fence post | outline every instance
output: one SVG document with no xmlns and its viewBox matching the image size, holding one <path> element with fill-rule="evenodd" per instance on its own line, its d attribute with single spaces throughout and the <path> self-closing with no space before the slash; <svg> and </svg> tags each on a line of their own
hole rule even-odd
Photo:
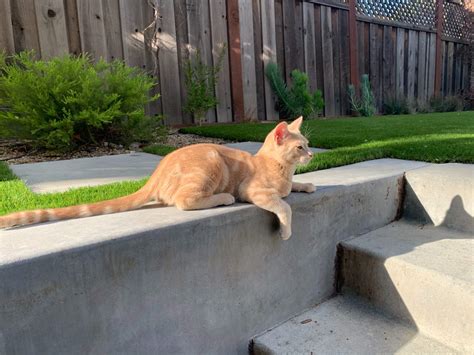
<svg viewBox="0 0 474 355">
<path fill-rule="evenodd" d="M 240 25 L 238 0 L 227 0 L 227 14 L 228 32 L 229 54 L 230 75 L 231 83 L 232 105 L 233 109 L 234 121 L 241 122 L 244 118 L 244 105 L 243 94 L 242 71 L 241 57 L 240 38 Z"/>
<path fill-rule="evenodd" d="M 349 39 L 350 61 L 350 81 L 357 89 L 359 86 L 359 81 L 358 58 L 358 48 L 356 18 L 356 0 L 349 0 Z"/>
<path fill-rule="evenodd" d="M 442 55 L 441 51 L 442 51 L 441 43 L 442 39 L 441 38 L 443 30 L 443 0 L 436 0 L 436 14 L 435 18 L 436 32 L 435 67 L 435 76 L 434 95 L 436 96 L 441 93 L 441 81 Z"/>
</svg>

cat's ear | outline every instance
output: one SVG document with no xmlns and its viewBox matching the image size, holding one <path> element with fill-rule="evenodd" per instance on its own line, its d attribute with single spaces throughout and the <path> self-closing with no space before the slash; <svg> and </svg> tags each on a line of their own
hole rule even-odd
<svg viewBox="0 0 474 355">
<path fill-rule="evenodd" d="M 286 139 L 289 134 L 288 128 L 288 124 L 285 122 L 280 122 L 275 129 L 274 136 L 275 140 L 278 145 L 281 145 L 285 139 Z"/>
<path fill-rule="evenodd" d="M 292 130 L 296 130 L 299 131 L 301 127 L 303 120 L 303 116 L 300 116 L 292 122 L 288 127 Z"/>
</svg>

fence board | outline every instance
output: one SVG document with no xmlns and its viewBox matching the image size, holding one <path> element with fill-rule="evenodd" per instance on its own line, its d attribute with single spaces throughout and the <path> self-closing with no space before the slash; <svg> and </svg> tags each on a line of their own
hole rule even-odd
<svg viewBox="0 0 474 355">
<path fill-rule="evenodd" d="M 11 6 L 12 25 L 14 33 L 15 52 L 19 52 L 25 50 L 34 50 L 36 54 L 36 57 L 40 57 L 41 52 L 40 48 L 35 9 L 34 0 L 16 0 L 10 2 Z"/>
<path fill-rule="evenodd" d="M 436 48 L 436 34 L 428 34 L 429 40 L 429 63 L 427 79 L 427 98 L 429 99 L 434 95 L 435 79 L 435 60 L 436 52 L 435 54 Z"/>
<path fill-rule="evenodd" d="M 176 31 L 177 50 L 180 84 L 180 94 L 183 107 L 187 101 L 187 93 L 185 84 L 185 74 L 183 68 L 185 61 L 189 59 L 188 41 L 187 15 L 186 4 L 186 0 L 174 0 L 174 7 Z M 187 125 L 192 124 L 193 120 L 192 115 L 182 110 L 182 122 L 180 123 Z M 229 84 L 230 86 L 230 79 Z"/>
<path fill-rule="evenodd" d="M 159 59 L 160 78 L 162 103 L 162 110 L 166 124 L 177 124 L 181 122 L 182 109 L 182 105 L 179 84 L 179 74 L 175 19 L 174 12 L 174 4 L 166 0 L 157 0 L 158 7 L 160 11 L 160 18 L 158 22 L 159 30 L 157 34 L 158 47 L 160 48 L 158 59 Z"/>
<path fill-rule="evenodd" d="M 332 79 L 334 88 L 334 115 L 338 116 L 341 115 L 341 107 L 340 76 L 340 47 L 337 43 L 340 41 L 339 16 L 339 9 L 331 9 L 331 22 L 332 28 L 331 37 L 333 53 L 333 75 Z"/>
<path fill-rule="evenodd" d="M 275 2 L 272 0 L 261 0 L 261 9 L 262 31 L 263 61 L 265 70 L 269 62 L 277 62 L 277 48 L 276 35 L 275 12 Z M 268 80 L 264 77 L 265 104 L 266 118 L 268 120 L 278 120 L 278 113 L 275 109 L 275 98 Z"/>
<path fill-rule="evenodd" d="M 122 34 L 120 19 L 119 0 L 102 0 L 103 15 L 105 35 L 107 58 L 110 60 L 119 59 L 123 59 L 124 55 L 123 52 L 123 47 L 121 38 Z M 151 9 L 147 11 L 151 15 Z"/>
<path fill-rule="evenodd" d="M 321 6 L 315 4 L 314 8 L 315 28 L 315 39 L 316 61 L 316 85 L 318 89 L 324 92 L 324 75 L 323 56 L 323 52 L 321 30 Z"/>
<path fill-rule="evenodd" d="M 283 15 L 283 33 L 285 53 L 285 76 L 288 83 L 291 79 L 290 75 L 292 70 L 298 68 L 298 60 L 297 55 L 298 55 L 296 35 L 296 8 L 295 1 L 283 1 L 282 5 Z"/>
<path fill-rule="evenodd" d="M 382 76 L 383 83 L 384 99 L 393 97 L 395 93 L 394 87 L 395 83 L 394 76 L 395 69 L 394 71 L 395 57 L 396 53 L 395 48 L 393 41 L 393 31 L 391 26 L 384 26 L 384 35 L 383 48 L 382 61 L 383 65 Z"/>
<path fill-rule="evenodd" d="M 396 62 L 396 69 L 397 75 L 396 80 L 397 94 L 399 97 L 404 95 L 404 87 L 405 83 L 404 82 L 405 64 L 404 60 L 405 54 L 405 30 L 397 27 L 396 46 L 397 51 Z"/>
<path fill-rule="evenodd" d="M 252 3 L 253 33 L 254 55 L 255 60 L 255 64 L 257 103 L 257 110 L 256 117 L 262 120 L 266 119 L 265 114 L 265 98 L 264 83 L 263 62 L 262 57 L 263 53 L 262 40 L 262 25 L 260 0 L 253 0 Z"/>
<path fill-rule="evenodd" d="M 212 37 L 212 44 L 213 60 L 215 64 L 217 62 L 219 54 L 224 46 L 227 46 L 227 27 L 226 4 L 225 0 L 214 0 L 210 9 L 210 17 Z M 219 102 L 216 109 L 217 117 L 217 122 L 232 122 L 232 107 L 230 83 L 228 79 L 230 75 L 229 60 L 228 50 L 226 50 L 216 87 L 216 96 Z"/>
<path fill-rule="evenodd" d="M 253 30 L 252 7 L 251 0 L 239 0 L 239 10 L 241 27 L 240 27 L 242 59 L 242 66 L 243 84 L 244 96 L 245 118 L 248 120 L 257 118 L 256 80 L 255 61 L 253 39 Z"/>
<path fill-rule="evenodd" d="M 82 51 L 80 35 L 80 28 L 79 24 L 77 8 L 77 4 L 76 0 L 64 0 L 65 11 L 66 15 L 66 22 L 68 39 L 69 45 L 69 52 L 75 55 L 79 55 Z"/>
<path fill-rule="evenodd" d="M 340 91 L 341 93 L 341 111 L 342 115 L 349 114 L 348 98 L 347 91 L 350 79 L 350 56 L 349 47 L 347 44 L 349 41 L 349 16 L 347 11 L 339 11 L 340 21 L 340 37 L 339 44 L 341 56 L 340 65 L 341 79 L 340 77 L 341 83 Z"/>
<path fill-rule="evenodd" d="M 283 15 L 282 0 L 274 0 L 275 14 L 275 33 L 276 45 L 277 59 L 278 65 L 284 76 L 285 74 L 285 55 L 284 34 Z"/>
<path fill-rule="evenodd" d="M 407 82 L 407 97 L 411 100 L 413 100 L 415 96 L 416 66 L 417 61 L 416 60 L 417 56 L 418 44 L 418 31 L 408 30 L 408 49 Z"/>
<path fill-rule="evenodd" d="M 323 63 L 324 77 L 325 75 L 324 86 L 325 110 L 326 116 L 335 116 L 335 111 L 334 82 L 332 79 L 334 77 L 333 58 L 333 45 L 331 36 L 332 26 L 331 8 L 326 6 L 321 6 L 321 31 L 322 43 Z"/>
<path fill-rule="evenodd" d="M 10 0 L 0 0 L 0 49 L 4 50 L 9 54 L 13 54 L 15 51 L 13 33 L 12 20 L 11 13 Z"/>
<path fill-rule="evenodd" d="M 458 94 L 461 90 L 462 84 L 461 86 L 462 64 L 462 50 L 463 44 L 455 43 L 455 52 L 454 73 L 454 94 Z"/>
<path fill-rule="evenodd" d="M 94 59 L 103 58 L 107 58 L 107 49 L 102 2 L 100 1 L 77 0 L 78 18 L 80 30 L 81 47 L 83 51 L 89 53 Z M 120 42 L 123 42 L 119 39 Z"/>
<path fill-rule="evenodd" d="M 374 24 L 369 24 L 370 46 L 370 80 L 375 99 L 375 103 L 378 110 L 381 111 L 382 92 L 380 84 L 381 84 L 381 75 L 380 70 L 381 54 L 380 52 L 382 44 L 378 38 L 378 25 Z"/>
<path fill-rule="evenodd" d="M 426 32 L 420 32 L 418 42 L 418 60 L 417 83 L 417 96 L 418 102 L 426 102 L 426 83 L 425 78 L 427 74 L 427 68 L 426 63 L 427 65 L 426 48 Z"/>
<path fill-rule="evenodd" d="M 43 2 L 35 1 L 35 10 L 37 19 L 38 33 L 40 44 L 42 58 L 50 58 L 68 53 L 69 49 L 65 16 L 64 4 L 62 0 L 44 0 Z"/>
<path fill-rule="evenodd" d="M 301 70 L 299 71 L 304 71 L 304 45 L 303 40 L 304 42 L 303 29 L 303 0 L 295 0 L 295 22 L 296 28 L 295 28 L 296 60 L 296 67 L 295 68 Z"/>
<path fill-rule="evenodd" d="M 448 42 L 447 47 L 447 52 L 446 83 L 446 94 L 448 95 L 452 95 L 453 93 L 453 74 L 454 52 L 454 43 L 452 42 Z"/>
<path fill-rule="evenodd" d="M 447 94 L 446 68 L 447 58 L 447 54 L 446 56 L 447 49 L 446 42 L 442 41 L 441 44 L 441 86 L 440 90 L 443 95 Z"/>
<path fill-rule="evenodd" d="M 314 16 L 314 8 L 313 4 L 304 1 L 303 6 L 303 22 L 304 44 L 305 72 L 307 73 L 309 81 L 309 87 L 313 92 L 316 88 L 316 56 L 315 39 Z"/>
</svg>

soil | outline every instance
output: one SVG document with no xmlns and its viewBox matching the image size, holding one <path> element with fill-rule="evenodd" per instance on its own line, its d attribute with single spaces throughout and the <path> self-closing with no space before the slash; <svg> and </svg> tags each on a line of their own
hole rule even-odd
<svg viewBox="0 0 474 355">
<path fill-rule="evenodd" d="M 128 148 L 118 145 L 110 143 L 105 143 L 100 146 L 87 146 L 83 147 L 79 150 L 68 152 L 54 152 L 32 148 L 31 142 L 25 141 L 0 139 L 0 160 L 10 164 L 23 164 L 28 163 L 49 161 L 73 159 L 78 158 L 103 156 L 108 155 L 126 154 L 136 151 L 141 151 L 144 145 L 136 143 L 131 144 Z M 201 143 L 209 143 L 222 144 L 230 142 L 222 139 L 203 137 L 191 134 L 184 134 L 180 133 L 176 130 L 169 132 L 168 136 L 154 143 L 176 147 L 178 148 L 192 144 Z"/>
</svg>

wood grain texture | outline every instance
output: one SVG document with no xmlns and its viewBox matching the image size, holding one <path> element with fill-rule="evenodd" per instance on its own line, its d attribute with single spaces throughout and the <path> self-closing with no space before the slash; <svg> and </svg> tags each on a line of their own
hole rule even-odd
<svg viewBox="0 0 474 355">
<path fill-rule="evenodd" d="M 278 62 L 277 51 L 275 8 L 275 4 L 274 0 L 261 0 L 261 15 L 262 37 L 262 44 L 263 50 L 262 57 L 264 72 L 269 62 Z M 278 120 L 279 116 L 277 111 L 275 109 L 275 97 L 268 80 L 264 75 L 264 88 L 266 120 Z"/>
<path fill-rule="evenodd" d="M 383 70 L 382 71 L 382 76 L 384 96 L 384 102 L 395 95 L 395 61 L 396 49 L 394 45 L 393 38 L 394 38 L 393 29 L 391 26 L 384 26 L 383 29 L 384 33 L 382 61 Z"/>
<path fill-rule="evenodd" d="M 339 11 L 340 29 L 340 37 L 339 44 L 341 56 L 340 59 L 340 69 L 341 75 L 340 79 L 341 83 L 340 87 L 341 97 L 341 114 L 344 115 L 350 114 L 350 110 L 347 91 L 350 83 L 350 48 L 347 44 L 349 41 L 349 22 L 348 24 L 349 15 L 347 11 Z"/>
<path fill-rule="evenodd" d="M 12 24 L 14 35 L 15 52 L 19 52 L 25 50 L 34 50 L 38 59 L 41 54 L 35 8 L 34 0 L 16 0 L 10 2 L 11 8 Z"/>
<path fill-rule="evenodd" d="M 315 44 L 314 11 L 314 5 L 305 1 L 303 4 L 303 22 L 304 44 L 305 73 L 307 73 L 309 81 L 309 87 L 312 92 L 316 89 L 316 51 Z"/>
<path fill-rule="evenodd" d="M 212 50 L 214 63 L 217 62 L 219 54 L 224 46 L 228 48 L 227 18 L 226 11 L 226 4 L 225 0 L 213 0 L 210 9 L 210 15 L 212 39 Z M 219 102 L 216 110 L 218 122 L 232 122 L 232 107 L 230 81 L 229 57 L 228 50 L 226 50 L 216 88 L 216 96 Z"/>
<path fill-rule="evenodd" d="M 340 41 L 339 14 L 339 9 L 331 9 L 331 20 L 332 30 L 331 35 L 332 39 L 333 59 L 333 76 L 332 78 L 334 90 L 334 115 L 337 116 L 341 115 L 341 97 L 340 66 L 340 47 L 338 44 Z"/>
<path fill-rule="evenodd" d="M 79 55 L 82 51 L 80 31 L 77 6 L 77 0 L 64 0 L 64 2 L 66 17 L 67 32 L 69 45 L 69 52 L 75 55 Z M 120 41 L 121 44 L 121 38 Z"/>
<path fill-rule="evenodd" d="M 317 4 L 314 8 L 315 30 L 315 40 L 316 62 L 316 87 L 323 92 L 324 90 L 324 81 L 325 79 L 323 61 L 323 51 L 321 31 L 321 6 Z"/>
<path fill-rule="evenodd" d="M 254 56 L 255 64 L 257 103 L 257 116 L 259 120 L 266 120 L 265 105 L 265 94 L 264 85 L 265 85 L 263 68 L 263 57 L 262 34 L 261 4 L 260 0 L 252 0 L 252 10 L 253 32 L 253 38 Z"/>
<path fill-rule="evenodd" d="M 323 62 L 324 74 L 325 78 L 324 83 L 325 115 L 328 116 L 334 116 L 336 111 L 335 105 L 334 88 L 334 81 L 331 79 L 334 77 L 333 54 L 332 29 L 332 24 L 331 7 L 321 6 L 321 32 L 322 42 Z"/>
<path fill-rule="evenodd" d="M 120 14 L 123 46 L 124 58 L 125 62 L 129 65 L 145 69 L 146 67 L 145 48 L 143 31 L 146 26 L 143 20 L 143 6 L 149 6 L 143 1 L 132 2 L 125 0 L 119 0 Z"/>
<path fill-rule="evenodd" d="M 286 81 L 289 82 L 291 81 L 291 71 L 297 68 L 298 64 L 297 52 L 296 29 L 296 8 L 295 1 L 292 0 L 282 1 L 283 17 L 283 32 L 285 55 L 285 73 Z"/>
<path fill-rule="evenodd" d="M 80 31 L 81 47 L 83 51 L 89 53 L 95 61 L 100 58 L 108 58 L 107 53 L 107 48 L 104 23 L 104 18 L 102 5 L 102 1 L 77 0 L 78 19 Z M 119 38 L 120 43 L 123 41 Z"/>
<path fill-rule="evenodd" d="M 397 27 L 396 44 L 396 82 L 397 94 L 400 98 L 404 96 L 404 89 L 405 83 L 404 79 L 405 69 L 405 30 Z"/>
<path fill-rule="evenodd" d="M 423 103 L 427 101 L 426 92 L 427 92 L 426 87 L 426 81 L 425 79 L 427 75 L 427 68 L 426 36 L 426 32 L 420 32 L 418 38 L 418 56 L 417 61 L 418 59 L 417 82 L 417 98 L 418 102 Z"/>
<path fill-rule="evenodd" d="M 447 53 L 446 74 L 446 94 L 448 95 L 452 95 L 454 91 L 453 89 L 454 69 L 453 67 L 454 63 L 454 43 L 452 42 L 448 42 L 447 45 Z"/>
<path fill-rule="evenodd" d="M 105 36 L 106 44 L 106 51 L 108 60 L 120 59 L 124 59 L 122 36 L 122 32 L 120 18 L 120 9 L 119 0 L 102 0 L 103 23 L 104 27 Z M 149 11 L 147 7 L 147 10 L 151 13 L 153 8 L 149 7 Z M 150 21 L 154 18 L 151 15 L 149 19 Z"/>
<path fill-rule="evenodd" d="M 429 47 L 429 57 L 427 77 L 427 81 L 426 85 L 427 87 L 427 99 L 430 99 L 434 95 L 435 89 L 435 65 L 436 57 L 435 59 L 436 53 L 436 34 L 428 34 L 429 42 L 428 49 Z"/>
<path fill-rule="evenodd" d="M 40 45 L 42 58 L 47 59 L 69 53 L 69 49 L 66 23 L 64 5 L 63 0 L 44 0 L 40 2 L 35 0 L 35 7 Z"/>
<path fill-rule="evenodd" d="M 174 4 L 166 0 L 158 0 L 157 2 L 160 13 L 160 18 L 158 22 L 159 30 L 157 34 L 157 41 L 159 49 L 159 56 L 160 82 L 162 102 L 162 110 L 166 123 L 171 125 L 180 123 L 182 114 L 182 106 L 179 83 L 180 79 L 179 75 L 176 30 L 174 11 Z"/>
<path fill-rule="evenodd" d="M 416 76 L 417 57 L 418 47 L 418 31 L 408 30 L 408 50 L 407 83 L 407 96 L 409 100 L 414 101 L 415 97 L 415 85 L 417 77 Z"/>
<path fill-rule="evenodd" d="M 0 0 L 0 50 L 3 49 L 9 54 L 13 54 L 15 51 L 13 32 L 12 20 L 11 11 L 10 0 Z"/>
<path fill-rule="evenodd" d="M 254 120 L 258 119 L 257 114 L 256 82 L 255 59 L 255 54 L 253 38 L 253 13 L 251 0 L 239 0 L 240 31 L 242 66 L 244 103 L 245 113 L 245 120 Z"/>
</svg>

